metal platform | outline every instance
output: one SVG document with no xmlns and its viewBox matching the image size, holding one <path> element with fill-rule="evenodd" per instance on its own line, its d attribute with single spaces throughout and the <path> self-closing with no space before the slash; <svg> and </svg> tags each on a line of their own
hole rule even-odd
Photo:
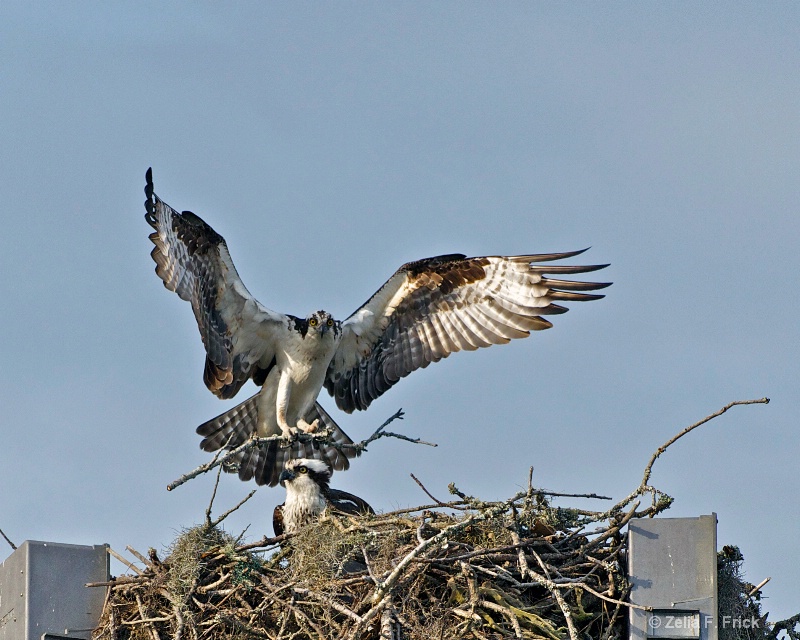
<svg viewBox="0 0 800 640">
<path fill-rule="evenodd" d="M 692 518 L 670 518 L 632 519 L 629 524 L 629 575 L 632 586 L 630 597 L 631 602 L 642 607 L 653 607 L 652 611 L 630 608 L 630 640 L 646 640 L 650 638 L 664 638 L 706 640 L 717 640 L 717 594 L 716 513 Z"/>
<path fill-rule="evenodd" d="M 88 546 L 34 541 L 26 541 L 0 565 L 0 640 L 54 640 L 61 638 L 90 639 L 91 631 L 98 625 L 106 590 L 84 587 L 87 582 L 106 581 L 110 578 L 107 545 Z"/>
</svg>

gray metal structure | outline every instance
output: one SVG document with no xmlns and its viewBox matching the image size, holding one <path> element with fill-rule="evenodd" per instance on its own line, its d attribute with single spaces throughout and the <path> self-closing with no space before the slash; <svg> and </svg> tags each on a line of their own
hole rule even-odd
<svg viewBox="0 0 800 640">
<path fill-rule="evenodd" d="M 99 622 L 105 595 L 105 589 L 84 587 L 87 582 L 105 581 L 110 578 L 107 545 L 88 546 L 34 541 L 25 541 L 0 566 L 0 640 L 55 640 L 59 638 L 73 638 L 87 640 Z"/>
<path fill-rule="evenodd" d="M 644 640 L 648 638 L 686 638 L 698 640 L 718 640 L 717 615 L 717 522 L 716 513 L 692 518 L 670 518 L 632 519 L 629 524 L 629 577 L 632 585 L 630 600 L 633 604 L 654 608 L 650 611 L 630 608 L 630 640 Z"/>
</svg>

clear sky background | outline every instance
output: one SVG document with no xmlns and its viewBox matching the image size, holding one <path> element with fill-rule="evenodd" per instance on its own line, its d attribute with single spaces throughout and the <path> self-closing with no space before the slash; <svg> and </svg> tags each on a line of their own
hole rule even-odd
<svg viewBox="0 0 800 640">
<path fill-rule="evenodd" d="M 525 485 L 529 465 L 537 486 L 563 492 L 597 492 L 620 498 L 638 486 L 649 455 L 673 434 L 731 401 L 770 396 L 770 405 L 739 407 L 682 439 L 656 463 L 652 483 L 676 498 L 669 517 L 718 513 L 720 543 L 741 546 L 750 582 L 773 576 L 764 591 L 773 620 L 800 610 L 798 435 L 800 352 L 798 285 L 800 162 L 800 7 L 797 3 L 311 3 L 42 3 L 7 0 L 0 5 L 1 346 L 0 526 L 11 538 L 162 549 L 181 528 L 201 521 L 213 486 L 211 473 L 168 494 L 166 484 L 206 460 L 194 428 L 235 404 L 215 399 L 201 383 L 204 354 L 190 306 L 162 287 L 154 272 L 142 202 L 145 170 L 153 166 L 156 190 L 170 205 L 199 212 L 225 239 L 246 286 L 267 307 L 302 316 L 321 307 L 346 318 L 403 262 L 443 253 L 512 254 L 592 248 L 581 260 L 612 264 L 600 277 L 615 281 L 603 301 L 575 305 L 552 329 L 506 346 L 455 356 L 408 377 L 359 416 L 341 414 L 327 395 L 321 400 L 352 438 L 362 439 L 401 406 L 408 418 L 392 428 L 439 443 L 436 449 L 383 439 L 332 482 L 384 510 L 427 502 L 409 472 L 443 499 L 449 482 L 485 499 L 505 499 Z M 271 512 L 284 491 L 264 488 L 225 523 L 230 532 L 256 538 L 271 531 Z M 218 495 L 218 512 L 236 504 L 252 487 L 227 475 Z"/>
</svg>

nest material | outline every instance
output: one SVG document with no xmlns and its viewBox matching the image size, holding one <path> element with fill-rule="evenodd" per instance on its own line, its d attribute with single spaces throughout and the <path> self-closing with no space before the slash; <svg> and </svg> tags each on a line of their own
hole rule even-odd
<svg viewBox="0 0 800 640">
<path fill-rule="evenodd" d="M 182 532 L 163 561 L 151 550 L 149 559 L 136 554 L 146 567 L 137 574 L 112 580 L 100 627 L 94 639 L 237 638 L 465 638 L 541 638 L 549 640 L 584 637 L 609 639 L 623 637 L 628 584 L 624 573 L 625 537 L 619 532 L 630 518 L 651 515 L 669 506 L 661 493 L 649 508 L 637 512 L 638 501 L 629 509 L 601 513 L 555 507 L 532 488 L 504 502 L 484 503 L 452 489 L 461 499 L 365 518 L 326 515 L 291 538 L 269 539 L 243 545 L 216 527 L 201 526 Z"/>
<path fill-rule="evenodd" d="M 613 640 L 626 636 L 629 584 L 624 570 L 627 538 L 622 532 L 632 517 L 653 517 L 669 507 L 673 499 L 648 484 L 654 462 L 673 442 L 736 405 L 769 402 L 765 399 L 733 402 L 674 436 L 650 457 L 639 488 L 605 512 L 553 507 L 547 497 L 568 495 L 534 490 L 529 480 L 528 489 L 503 502 L 484 502 L 450 488 L 459 499 L 363 518 L 327 514 L 296 534 L 245 544 L 216 527 L 229 511 L 212 523 L 208 507 L 205 524 L 182 532 L 162 562 L 152 548 L 148 558 L 128 548 L 144 567 L 140 569 L 114 552 L 134 573 L 91 586 L 108 588 L 101 623 L 92 636 L 96 640 L 193 640 L 239 638 L 261 638 L 273 640 L 336 639 L 349 640 L 419 638 L 535 638 L 545 640 Z M 727 584 L 732 596 L 719 604 L 750 606 L 743 599 L 739 560 L 720 560 L 720 585 Z M 800 640 L 800 615 L 775 624 L 764 636 L 730 637 L 721 640 L 766 640 L 784 633 L 792 640 Z M 207 464 L 182 478 L 182 482 L 213 467 Z M 644 498 L 649 498 L 649 507 L 639 509 Z M 571 497 L 603 498 L 592 494 Z"/>
<path fill-rule="evenodd" d="M 725 545 L 717 555 L 718 579 L 718 640 L 774 640 L 780 636 L 790 640 L 800 640 L 800 614 L 773 624 L 768 623 L 768 613 L 762 610 L 762 594 L 759 587 L 763 584 L 755 586 L 746 580 L 743 569 L 744 558 L 739 548 L 732 545 Z"/>
<path fill-rule="evenodd" d="M 762 640 L 771 637 L 765 621 L 767 616 L 761 613 L 760 593 L 755 586 L 745 581 L 742 566 L 744 558 L 738 547 L 727 545 L 717 554 L 718 582 L 718 630 L 719 640 Z M 734 620 L 739 623 L 734 625 Z"/>
</svg>

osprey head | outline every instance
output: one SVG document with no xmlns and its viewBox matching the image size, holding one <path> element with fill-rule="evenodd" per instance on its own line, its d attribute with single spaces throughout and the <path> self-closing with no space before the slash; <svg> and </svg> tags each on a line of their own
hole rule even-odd
<svg viewBox="0 0 800 640">
<path fill-rule="evenodd" d="M 332 472 L 325 462 L 314 459 L 303 458 L 289 460 L 279 478 L 279 483 L 286 488 L 286 499 L 283 505 L 278 505 L 273 514 L 273 526 L 277 536 L 283 532 L 294 533 L 320 515 L 325 509 L 328 503 L 328 484 Z"/>
<path fill-rule="evenodd" d="M 315 333 L 324 336 L 328 334 L 336 337 L 341 333 L 340 323 L 334 320 L 330 313 L 323 310 L 319 310 L 312 313 L 306 318 L 307 330 L 309 334 Z"/>
<path fill-rule="evenodd" d="M 328 487 L 332 472 L 326 463 L 320 460 L 303 458 L 289 460 L 279 477 L 279 483 L 287 489 L 287 493 L 323 493 Z"/>
</svg>

